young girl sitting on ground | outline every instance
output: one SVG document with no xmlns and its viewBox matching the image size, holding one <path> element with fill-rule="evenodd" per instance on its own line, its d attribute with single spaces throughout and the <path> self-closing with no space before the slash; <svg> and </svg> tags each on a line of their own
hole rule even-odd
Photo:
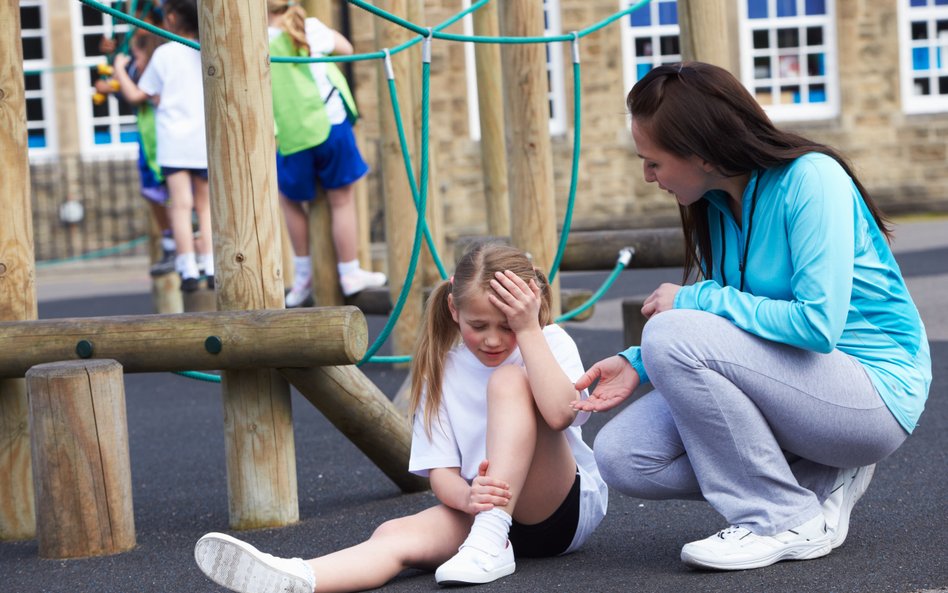
<svg viewBox="0 0 948 593">
<path fill-rule="evenodd" d="M 574 390 L 573 383 L 584 371 L 575 343 L 560 326 L 551 324 L 550 286 L 521 250 L 490 243 L 470 250 L 458 263 L 453 278 L 438 285 L 431 295 L 413 363 L 411 394 L 414 428 L 409 471 L 428 477 L 440 504 L 416 514 L 383 523 L 364 543 L 310 560 L 276 558 L 225 534 L 209 533 L 196 542 L 195 558 L 202 571 L 216 583 L 243 593 L 354 591 L 380 587 L 407 568 L 436 569 L 435 580 L 442 585 L 487 583 L 515 572 L 515 557 L 550 557 L 574 551 L 589 537 L 606 513 L 607 490 L 579 428 L 589 414 L 573 412 L 569 404 L 587 393 Z"/>
</svg>

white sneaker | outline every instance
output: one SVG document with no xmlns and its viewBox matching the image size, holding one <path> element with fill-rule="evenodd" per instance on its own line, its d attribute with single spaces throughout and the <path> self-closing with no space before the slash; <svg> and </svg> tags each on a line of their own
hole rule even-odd
<svg viewBox="0 0 948 593">
<path fill-rule="evenodd" d="M 340 283 L 344 296 L 348 297 L 369 288 L 375 288 L 383 286 L 387 281 L 385 274 L 377 272 L 371 272 L 360 268 L 353 272 L 340 276 Z"/>
<path fill-rule="evenodd" d="M 706 568 L 722 570 L 740 570 L 764 567 L 783 560 L 804 560 L 816 558 L 829 554 L 832 550 L 830 536 L 826 531 L 824 517 L 820 515 L 796 528 L 771 536 L 760 536 L 743 527 L 732 526 L 704 539 L 686 544 L 681 551 L 681 559 L 686 565 L 697 568 Z"/>
<path fill-rule="evenodd" d="M 442 586 L 452 585 L 482 584 L 491 582 L 515 572 L 515 563 L 512 544 L 508 540 L 503 548 L 495 553 L 488 552 L 466 543 L 462 545 L 458 553 L 436 570 L 435 577 L 437 583 Z"/>
<path fill-rule="evenodd" d="M 295 308 L 309 304 L 312 304 L 312 276 L 305 283 L 299 284 L 295 283 L 285 298 L 285 308 Z"/>
<path fill-rule="evenodd" d="M 822 504 L 823 514 L 826 522 L 827 530 L 831 536 L 832 548 L 836 549 L 843 544 L 848 534 L 851 512 L 855 504 L 865 492 L 874 474 L 875 464 L 857 468 L 840 470 L 834 487 L 828 498 Z"/>
<path fill-rule="evenodd" d="M 222 533 L 208 533 L 199 539 L 195 546 L 195 559 L 199 567 L 209 579 L 222 586 L 241 593 L 313 593 L 315 589 L 315 576 L 308 564 L 299 558 L 283 559 L 261 552 L 247 543 Z"/>
</svg>

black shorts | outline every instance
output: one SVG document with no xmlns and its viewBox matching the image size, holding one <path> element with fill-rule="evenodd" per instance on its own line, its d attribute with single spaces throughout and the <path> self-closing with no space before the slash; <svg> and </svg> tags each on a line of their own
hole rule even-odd
<svg viewBox="0 0 948 593">
<path fill-rule="evenodd" d="M 580 509 L 580 475 L 577 471 L 573 485 L 563 502 L 548 518 L 538 524 L 526 525 L 513 521 L 509 535 L 516 557 L 534 558 L 549 557 L 561 554 L 568 549 L 575 535 L 578 524 Z"/>
</svg>

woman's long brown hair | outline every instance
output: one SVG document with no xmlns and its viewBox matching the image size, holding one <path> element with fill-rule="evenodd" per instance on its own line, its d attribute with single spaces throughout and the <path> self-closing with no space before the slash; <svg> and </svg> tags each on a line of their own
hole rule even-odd
<svg viewBox="0 0 948 593">
<path fill-rule="evenodd" d="M 627 98 L 627 107 L 632 117 L 657 145 L 669 152 L 684 158 L 694 155 L 714 165 L 723 176 L 737 176 L 786 164 L 808 153 L 819 152 L 834 158 L 852 179 L 881 231 L 891 241 L 891 231 L 884 216 L 842 155 L 832 148 L 799 135 L 776 128 L 752 95 L 732 74 L 722 68 L 702 62 L 683 62 L 654 68 L 634 85 Z M 711 246 L 707 215 L 708 201 L 703 199 L 679 210 L 685 239 L 684 283 L 695 273 L 710 279 L 712 273 Z"/>
</svg>

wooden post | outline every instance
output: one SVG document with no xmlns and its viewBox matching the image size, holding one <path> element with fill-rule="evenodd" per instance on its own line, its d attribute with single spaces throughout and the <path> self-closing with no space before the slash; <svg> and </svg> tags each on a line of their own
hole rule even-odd
<svg viewBox="0 0 948 593">
<path fill-rule="evenodd" d="M 411 436 L 410 421 L 398 412 L 392 403 L 356 366 L 331 366 L 325 367 L 281 369 L 280 372 L 344 434 L 405 492 L 421 491 L 428 487 L 426 480 L 408 472 Z"/>
<path fill-rule="evenodd" d="M 338 306 L 343 304 L 344 300 L 339 283 L 337 264 L 338 260 L 332 236 L 332 225 L 330 209 L 325 191 L 320 186 L 316 199 L 309 204 L 309 246 L 312 264 L 314 301 L 319 306 Z M 311 0 L 306 6 L 307 14 L 312 15 L 331 28 L 335 28 L 332 3 L 327 0 L 315 2 Z"/>
<path fill-rule="evenodd" d="M 738 40 L 736 35 L 728 32 L 737 32 L 737 4 L 731 0 L 678 0 L 678 9 L 682 58 L 686 60 L 696 60 L 717 65 L 740 77 Z"/>
<path fill-rule="evenodd" d="M 266 8 L 265 3 L 249 0 L 200 0 L 201 37 L 216 278 L 218 310 L 281 309 L 284 305 L 284 277 L 279 242 L 279 214 L 277 201 L 275 149 Z M 222 382 L 225 413 L 225 433 L 231 529 L 246 529 L 295 523 L 299 516 L 295 456 L 289 386 L 274 370 L 225 371 Z"/>
<path fill-rule="evenodd" d="M 49 363 L 33 367 L 27 374 L 32 430 L 33 473 L 37 513 L 37 534 L 39 555 L 44 558 L 67 558 L 106 555 L 128 550 L 136 546 L 123 374 L 121 365 L 111 359 Z"/>
<path fill-rule="evenodd" d="M 33 242 L 22 47 L 18 2 L 0 2 L 0 157 L 4 169 L 0 177 L 0 251 L 0 321 L 35 320 L 37 315 Z M 29 444 L 28 409 L 26 387 L 22 379 L 0 380 L 0 477 L 0 541 L 32 538 L 35 533 L 35 515 Z"/>
<path fill-rule="evenodd" d="M 388 246 L 388 277 L 393 303 L 401 291 L 407 275 L 416 225 L 416 211 L 401 152 L 395 118 L 392 112 L 384 63 L 380 63 L 380 72 L 378 85 L 381 137 L 380 146 L 385 212 L 386 241 Z M 392 336 L 393 351 L 397 355 L 410 354 L 422 321 L 421 275 L 416 273 L 412 282 L 412 287 Z M 400 111 L 409 152 L 414 154 L 413 111 L 410 86 L 412 79 L 409 69 L 408 56 L 403 52 L 391 57 L 398 95 Z M 410 36 L 406 29 L 378 17 L 374 21 L 377 47 L 392 48 L 407 40 Z M 385 0 L 376 5 L 391 13 L 404 16 L 406 12 L 406 0 Z"/>
<path fill-rule="evenodd" d="M 476 67 L 477 89 L 480 129 L 480 144 L 484 187 L 488 217 L 488 234 L 494 236 L 509 237 L 511 233 L 510 222 L 510 204 L 508 190 L 508 175 L 504 144 L 503 83 L 500 46 L 496 44 L 479 43 L 474 45 Z M 473 13 L 474 35 L 499 36 L 497 2 L 489 2 Z"/>
<path fill-rule="evenodd" d="M 549 113 L 546 68 L 546 49 L 543 44 L 526 44 L 504 45 L 501 50 L 505 93 L 504 100 L 505 123 L 507 134 L 508 178 L 511 207 L 511 235 L 514 245 L 530 253 L 536 266 L 546 271 L 551 268 L 557 247 L 557 240 L 551 144 L 549 133 Z M 503 36 L 544 36 L 543 4 L 534 0 L 508 0 L 500 4 L 500 29 Z M 559 283 L 558 277 L 551 286 L 553 298 L 553 314 L 558 315 L 560 311 Z"/>
</svg>

